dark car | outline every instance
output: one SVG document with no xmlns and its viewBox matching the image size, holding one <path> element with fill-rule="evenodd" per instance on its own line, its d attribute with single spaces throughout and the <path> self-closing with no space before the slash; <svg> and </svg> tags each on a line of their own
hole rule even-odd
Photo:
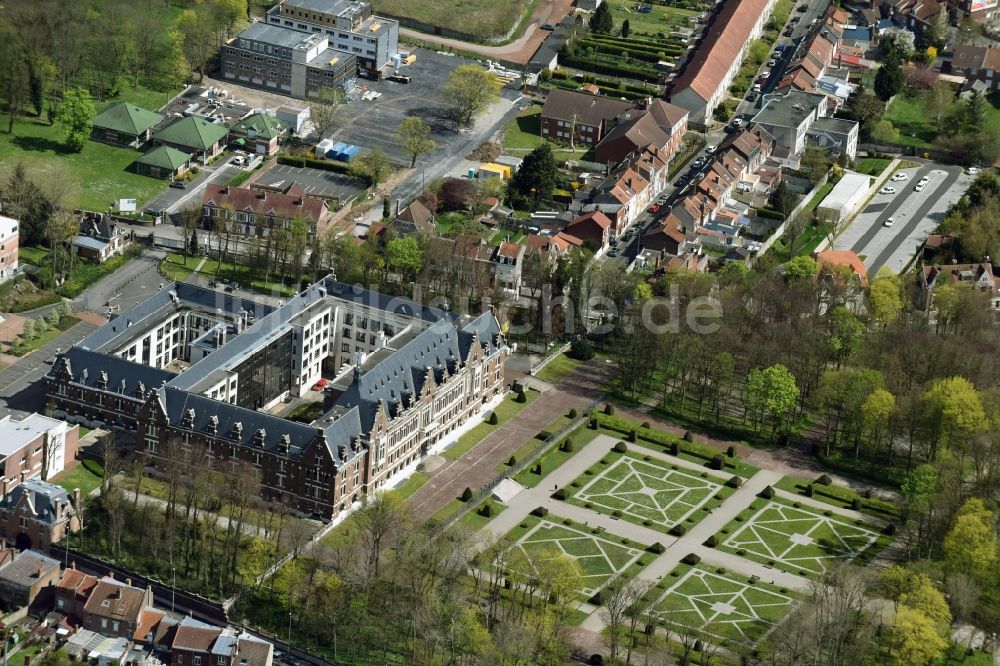
<svg viewBox="0 0 1000 666">
<path fill-rule="evenodd" d="M 797 12 L 802 13 L 806 12 L 808 8 L 806 4 L 805 4 L 798 6 L 796 9 Z"/>
<path fill-rule="evenodd" d="M 186 185 L 182 182 L 176 181 L 170 183 L 169 187 L 175 189 L 186 189 Z"/>
<path fill-rule="evenodd" d="M 539 27 L 543 30 L 550 31 L 554 31 L 555 29 L 555 25 L 551 23 L 544 23 Z"/>
</svg>

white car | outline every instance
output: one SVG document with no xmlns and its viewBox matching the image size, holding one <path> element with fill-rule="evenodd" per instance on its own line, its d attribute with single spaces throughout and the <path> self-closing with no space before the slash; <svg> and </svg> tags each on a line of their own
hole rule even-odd
<svg viewBox="0 0 1000 666">
<path fill-rule="evenodd" d="M 757 93 L 761 92 L 762 88 L 761 84 L 758 83 L 753 85 L 752 91 L 756 93 Z"/>
<path fill-rule="evenodd" d="M 883 226 L 886 227 L 891 227 L 894 225 L 895 219 L 894 217 L 889 217 L 884 221 Z"/>
<path fill-rule="evenodd" d="M 924 175 L 918 182 L 921 184 L 926 184 L 930 179 L 928 175 Z"/>
<path fill-rule="evenodd" d="M 895 188 L 887 185 L 887 186 L 882 187 L 880 191 L 880 194 L 892 194 L 896 192 Z"/>
<path fill-rule="evenodd" d="M 967 169 L 967 173 L 974 176 L 979 174 L 981 171 L 981 169 L 977 167 L 970 167 Z"/>
<path fill-rule="evenodd" d="M 891 180 L 898 182 L 908 180 L 908 175 L 902 172 L 897 172 L 892 176 Z"/>
<path fill-rule="evenodd" d="M 926 184 L 922 182 L 920 182 L 914 187 L 914 191 L 917 192 L 922 192 L 924 189 Z"/>
</svg>

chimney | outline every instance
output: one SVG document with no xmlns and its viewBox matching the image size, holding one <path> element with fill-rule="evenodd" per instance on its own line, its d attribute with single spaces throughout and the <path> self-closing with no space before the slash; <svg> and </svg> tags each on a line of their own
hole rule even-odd
<svg viewBox="0 0 1000 666">
<path fill-rule="evenodd" d="M 114 580 L 114 571 L 109 570 L 107 574 L 107 577 L 113 580 Z"/>
<path fill-rule="evenodd" d="M 229 193 L 229 188 L 228 184 L 221 189 L 221 194 L 226 195 L 230 194 Z"/>
<path fill-rule="evenodd" d="M 131 587 L 132 585 L 132 579 L 130 578 L 126 578 L 125 582 L 127 583 L 125 584 Z"/>
<path fill-rule="evenodd" d="M 39 563 L 37 574 L 37 577 L 40 578 L 43 576 L 44 572 L 44 565 L 41 563 Z"/>
<path fill-rule="evenodd" d="M 73 569 L 75 571 L 77 567 L 75 560 L 73 560 L 71 564 L 71 569 Z"/>
</svg>

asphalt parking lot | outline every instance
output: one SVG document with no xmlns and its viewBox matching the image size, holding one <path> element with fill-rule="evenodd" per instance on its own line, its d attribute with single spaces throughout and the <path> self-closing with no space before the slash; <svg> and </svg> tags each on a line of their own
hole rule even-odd
<svg viewBox="0 0 1000 666">
<path fill-rule="evenodd" d="M 834 242 L 833 249 L 853 251 L 861 257 L 870 275 L 874 276 L 883 266 L 898 274 L 905 268 L 929 234 L 941 223 L 949 207 L 962 196 L 973 178 L 957 167 L 931 163 L 898 171 L 907 175 L 907 179 L 899 182 L 887 181 L 886 185 L 896 188 L 894 193 L 876 194 L 864 209 Z M 916 184 L 926 174 L 930 180 L 921 192 L 914 191 Z M 889 217 L 895 219 L 891 228 L 883 225 Z"/>
<path fill-rule="evenodd" d="M 385 80 L 376 82 L 358 79 L 358 85 L 383 94 L 374 101 L 356 100 L 343 105 L 338 111 L 333 123 L 334 131 L 328 136 L 335 141 L 358 145 L 364 152 L 378 146 L 397 162 L 409 165 L 409 158 L 400 149 L 395 135 L 396 129 L 403 119 L 409 116 L 417 116 L 432 127 L 432 137 L 437 146 L 433 153 L 420 157 L 420 162 L 427 163 L 455 154 L 455 147 L 465 143 L 463 133 L 455 131 L 454 123 L 449 119 L 442 103 L 442 89 L 451 71 L 463 64 L 469 64 L 469 60 L 422 49 L 415 49 L 416 60 L 413 64 L 401 66 L 399 72 L 411 77 L 411 83 L 405 84 Z M 500 93 L 503 98 L 512 100 L 520 96 L 517 91 L 507 87 Z"/>
<path fill-rule="evenodd" d="M 310 168 L 304 168 L 278 164 L 256 180 L 258 185 L 282 188 L 286 187 L 294 182 L 299 184 L 307 194 L 322 197 L 340 197 L 343 204 L 355 198 L 365 191 L 365 185 L 359 180 L 341 173 Z"/>
</svg>

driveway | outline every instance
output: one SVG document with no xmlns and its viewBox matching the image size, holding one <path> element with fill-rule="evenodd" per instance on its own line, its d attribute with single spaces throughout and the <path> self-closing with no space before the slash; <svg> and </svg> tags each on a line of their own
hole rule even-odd
<svg viewBox="0 0 1000 666">
<path fill-rule="evenodd" d="M 893 193 L 877 193 L 844 231 L 834 240 L 833 249 L 853 251 L 861 257 L 870 276 L 874 276 L 884 266 L 897 274 L 907 266 L 927 237 L 942 221 L 951 205 L 963 195 L 972 179 L 958 167 L 931 163 L 915 168 L 904 169 L 899 172 L 907 174 L 907 180 L 895 182 L 890 180 L 885 184 L 895 189 Z M 924 176 L 930 178 L 921 192 L 915 191 L 916 183 Z M 891 218 L 895 221 L 891 227 L 886 227 L 885 222 Z"/>
<path fill-rule="evenodd" d="M 225 183 L 240 172 L 239 167 L 229 164 L 230 157 L 209 166 L 202 166 L 199 175 L 192 181 L 185 183 L 185 189 L 177 189 L 166 186 L 163 192 L 146 204 L 145 211 L 160 211 L 171 215 L 178 213 L 183 209 L 192 205 L 200 205 L 202 194 L 207 183 Z"/>
</svg>

